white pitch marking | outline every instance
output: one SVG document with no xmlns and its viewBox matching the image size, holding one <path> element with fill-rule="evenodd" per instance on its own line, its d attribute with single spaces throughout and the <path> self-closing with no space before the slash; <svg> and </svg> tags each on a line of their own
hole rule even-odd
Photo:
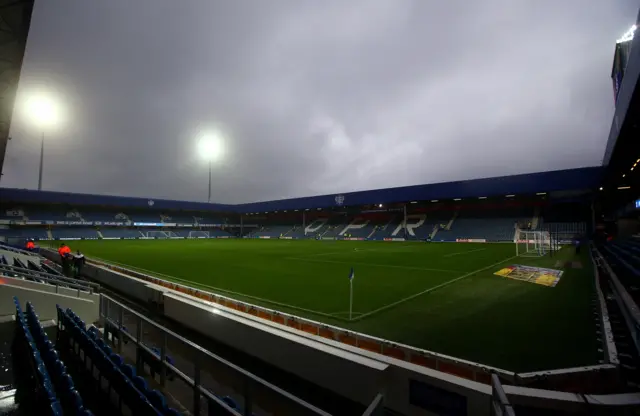
<svg viewBox="0 0 640 416">
<path fill-rule="evenodd" d="M 482 249 L 478 249 L 461 252 L 458 252 L 445 255 L 442 257 L 452 257 L 458 255 L 466 254 L 470 253 L 475 252 L 486 250 L 486 248 L 480 248 Z"/>
<path fill-rule="evenodd" d="M 300 257 L 287 257 L 286 260 L 291 260 L 309 262 L 329 263 L 338 264 L 356 265 L 373 267 L 392 268 L 402 269 L 409 270 L 432 271 L 447 273 L 460 273 L 460 270 L 441 269 L 404 266 L 372 263 L 356 262 L 345 261 L 325 260 L 315 259 Z"/>
<path fill-rule="evenodd" d="M 352 319 L 352 321 L 360 320 L 366 317 L 380 312 L 391 308 L 395 306 L 413 299 L 430 292 L 448 285 L 460 280 L 466 278 L 475 274 L 483 271 L 497 266 L 519 256 L 512 256 L 502 260 L 493 264 L 477 270 L 470 272 L 438 285 L 427 289 L 415 294 L 402 299 L 361 315 Z"/>
</svg>

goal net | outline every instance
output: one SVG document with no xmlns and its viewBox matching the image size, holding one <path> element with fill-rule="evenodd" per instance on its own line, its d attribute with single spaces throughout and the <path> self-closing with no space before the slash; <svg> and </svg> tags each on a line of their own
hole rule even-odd
<svg viewBox="0 0 640 416">
<path fill-rule="evenodd" d="M 524 257 L 539 257 L 547 255 L 550 251 L 555 250 L 554 244 L 548 231 L 530 231 L 517 229 L 514 240 L 516 245 L 516 255 Z"/>
<path fill-rule="evenodd" d="M 169 232 L 163 231 L 147 231 L 146 235 L 148 239 L 149 238 L 169 238 L 170 236 Z"/>
<path fill-rule="evenodd" d="M 191 231 L 189 231 L 188 238 L 208 238 L 211 236 L 210 235 L 209 231 L 193 230 Z"/>
</svg>

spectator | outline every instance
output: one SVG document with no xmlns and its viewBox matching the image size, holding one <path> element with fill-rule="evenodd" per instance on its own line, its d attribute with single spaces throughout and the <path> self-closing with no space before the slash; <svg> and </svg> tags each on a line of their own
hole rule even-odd
<svg viewBox="0 0 640 416">
<path fill-rule="evenodd" d="M 66 244 L 62 243 L 59 248 L 58 252 L 61 257 L 62 260 L 65 260 L 64 259 L 67 254 L 71 254 L 71 250 Z"/>
<path fill-rule="evenodd" d="M 86 260 L 84 255 L 78 250 L 76 254 L 74 255 L 73 259 L 75 270 L 75 274 L 79 276 L 84 265 Z"/>
</svg>

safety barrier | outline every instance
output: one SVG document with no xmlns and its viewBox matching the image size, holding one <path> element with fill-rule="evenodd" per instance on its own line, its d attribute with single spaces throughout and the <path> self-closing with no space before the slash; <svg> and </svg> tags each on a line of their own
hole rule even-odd
<svg viewBox="0 0 640 416">
<path fill-rule="evenodd" d="M 495 373 L 503 382 L 514 383 L 516 379 L 514 372 L 477 363 L 418 348 L 327 324 L 261 306 L 238 300 L 219 294 L 158 278 L 114 263 L 91 259 L 88 264 L 94 264 L 180 293 L 251 315 L 314 335 L 336 341 L 365 350 L 376 353 L 488 385 L 491 385 L 491 374 Z"/>
<path fill-rule="evenodd" d="M 328 413 L 218 356 L 162 326 L 114 299 L 102 294 L 100 313 L 101 321 L 105 329 L 103 335 L 105 340 L 112 336 L 114 347 L 119 354 L 127 348 L 135 348 L 136 361 L 142 367 L 143 357 L 151 357 L 158 366 L 159 384 L 164 387 L 171 381 L 184 383 L 193 393 L 191 403 L 181 403 L 191 415 L 211 414 L 250 415 L 255 413 L 308 415 L 313 416 L 331 416 Z M 369 409 L 380 411 L 383 405 L 383 395 L 379 394 L 372 401 Z M 170 353 L 182 357 L 174 362 L 168 358 Z M 365 415 L 376 414 L 364 412 Z M 223 381 L 218 383 L 213 380 Z"/>
</svg>

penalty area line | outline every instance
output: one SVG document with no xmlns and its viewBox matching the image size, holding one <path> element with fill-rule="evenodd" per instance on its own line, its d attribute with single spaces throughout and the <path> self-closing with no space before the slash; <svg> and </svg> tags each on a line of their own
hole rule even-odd
<svg viewBox="0 0 640 416">
<path fill-rule="evenodd" d="M 420 292 L 386 305 L 374 310 L 353 318 L 351 321 L 357 321 L 392 308 L 396 306 L 416 298 L 425 294 L 449 285 L 463 279 L 489 269 L 497 266 L 515 258 L 519 256 L 512 256 L 485 267 L 468 273 L 427 289 Z"/>
<path fill-rule="evenodd" d="M 462 255 L 475 252 L 482 251 L 486 250 L 486 248 L 479 248 L 481 249 L 476 249 L 462 252 L 458 252 L 445 255 L 442 257 L 451 257 L 459 255 Z"/>
<path fill-rule="evenodd" d="M 360 262 L 341 261 L 333 260 L 326 260 L 316 259 L 301 257 L 286 257 L 285 260 L 290 260 L 306 262 L 314 262 L 321 263 L 338 264 L 355 265 L 373 267 L 388 268 L 392 268 L 408 270 L 431 271 L 439 272 L 444 273 L 460 273 L 460 270 L 441 269 L 405 266 L 387 264 L 383 264 Z"/>
</svg>

